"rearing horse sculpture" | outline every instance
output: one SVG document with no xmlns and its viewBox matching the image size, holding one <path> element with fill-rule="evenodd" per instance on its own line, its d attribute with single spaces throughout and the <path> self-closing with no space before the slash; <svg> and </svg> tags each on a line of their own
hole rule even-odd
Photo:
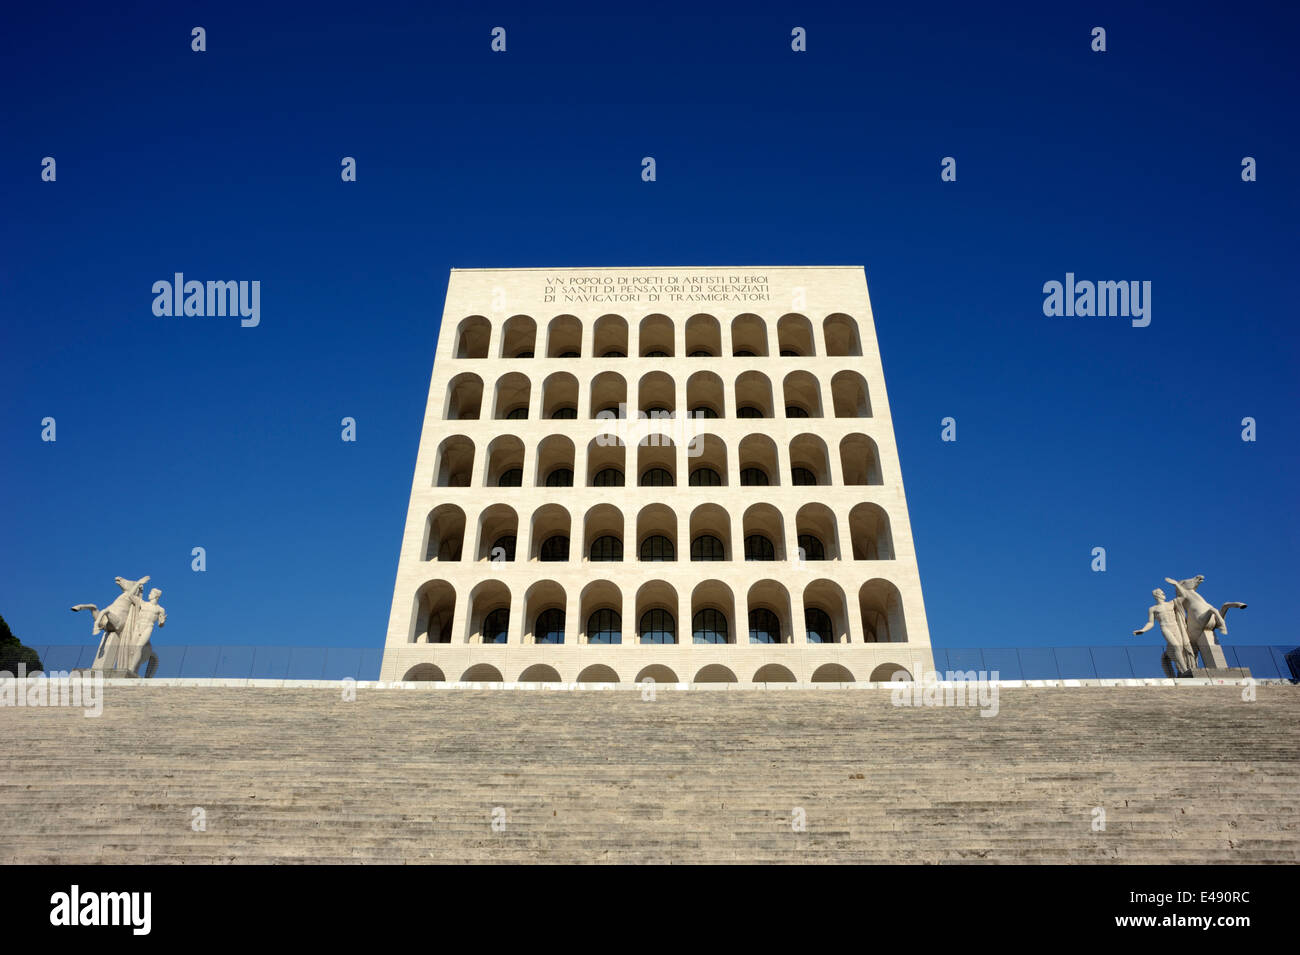
<svg viewBox="0 0 1300 955">
<path fill-rule="evenodd" d="M 1214 631 L 1217 630 L 1227 636 L 1226 613 L 1231 608 L 1245 609 L 1247 604 L 1239 602 L 1226 602 L 1217 610 L 1196 591 L 1205 578 L 1202 574 L 1197 576 L 1179 582 L 1167 577 L 1166 581 L 1174 586 L 1185 610 L 1188 635 L 1194 647 L 1199 651 L 1202 639 L 1209 645 L 1214 645 Z"/>
<path fill-rule="evenodd" d="M 149 575 L 134 581 L 118 576 L 114 580 L 123 592 L 101 611 L 95 604 L 80 604 L 70 607 L 74 612 L 90 610 L 93 620 L 92 635 L 103 631 L 104 635 L 96 654 L 96 663 L 103 667 L 106 650 L 111 646 L 110 637 L 116 637 L 117 643 L 122 644 L 124 637 L 129 640 L 137 602 L 142 594 L 144 585 L 150 580 Z"/>
</svg>

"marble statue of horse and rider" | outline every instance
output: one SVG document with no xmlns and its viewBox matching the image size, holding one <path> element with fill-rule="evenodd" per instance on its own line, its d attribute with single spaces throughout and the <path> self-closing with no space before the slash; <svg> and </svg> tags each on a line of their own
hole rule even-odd
<svg viewBox="0 0 1300 955">
<path fill-rule="evenodd" d="M 162 592 L 156 588 L 151 590 L 146 601 L 143 597 L 143 589 L 150 577 L 131 580 L 119 576 L 114 579 L 121 592 L 107 607 L 101 609 L 94 604 L 78 604 L 71 607 L 74 612 L 89 611 L 92 616 L 92 635 L 103 634 L 91 669 L 118 676 L 139 676 L 140 665 L 148 663 L 144 677 L 152 677 L 158 666 L 158 657 L 151 644 L 151 636 L 154 625 L 161 627 L 166 623 L 166 611 L 157 603 Z"/>
<path fill-rule="evenodd" d="M 1137 637 L 1158 624 L 1167 644 L 1161 661 L 1164 674 L 1170 677 L 1189 676 L 1196 668 L 1198 653 L 1202 670 L 1233 672 L 1228 667 L 1222 648 L 1215 640 L 1215 632 L 1227 636 L 1226 616 L 1229 609 L 1245 609 L 1247 604 L 1239 602 L 1226 602 L 1216 609 L 1197 591 L 1205 576 L 1199 575 L 1184 580 L 1164 579 L 1177 591 L 1174 600 L 1167 600 L 1165 592 L 1159 588 L 1151 591 L 1157 602 L 1148 610 L 1148 620 L 1145 626 L 1133 632 Z"/>
</svg>

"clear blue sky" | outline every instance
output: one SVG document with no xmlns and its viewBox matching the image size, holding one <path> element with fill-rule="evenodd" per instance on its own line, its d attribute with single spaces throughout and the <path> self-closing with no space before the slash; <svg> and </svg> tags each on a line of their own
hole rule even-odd
<svg viewBox="0 0 1300 955">
<path fill-rule="evenodd" d="M 66 607 L 113 596 L 112 576 L 151 574 L 171 618 L 160 642 L 380 646 L 383 638 L 449 267 L 865 264 L 875 312 L 933 639 L 937 646 L 1129 644 L 1162 577 L 1204 574 L 1209 599 L 1251 604 L 1229 623 L 1236 643 L 1293 643 L 1297 544 L 1298 195 L 1294 5 L 1170 4 L 1165 12 L 1133 11 L 1130 4 L 944 5 L 693 5 L 621 16 L 566 6 L 461 6 L 209 4 L 6 6 L 0 28 L 1 373 L 0 613 L 29 645 L 89 642 L 89 620 Z M 153 316 L 151 284 L 180 270 L 190 277 L 261 280 L 261 323 Z M 1070 271 L 1082 278 L 1152 281 L 1152 321 L 1044 317 L 1042 285 Z M 358 182 L 340 182 L 340 157 L 357 157 Z M 808 53 L 790 52 L 791 27 L 807 27 Z M 507 28 L 508 53 L 489 52 L 490 29 Z M 341 417 L 358 419 L 358 443 L 340 441 Z M 957 182 L 940 182 L 941 157 L 957 157 Z M 1242 156 L 1258 159 L 1258 182 L 1240 181 Z M 641 157 L 657 158 L 658 182 L 640 181 Z M 942 417 L 957 418 L 958 442 L 940 442 Z M 1090 51 L 1090 29 L 1107 28 L 1107 53 Z M 207 28 L 207 53 L 190 51 L 193 25 Z M 193 546 L 207 548 L 207 573 L 189 570 Z M 1258 441 L 1240 441 L 1242 417 L 1258 419 Z M 1106 547 L 1108 571 L 1090 571 L 1092 547 Z M 42 157 L 56 157 L 57 182 L 40 181 Z M 40 441 L 43 417 L 57 419 L 57 442 Z"/>
</svg>

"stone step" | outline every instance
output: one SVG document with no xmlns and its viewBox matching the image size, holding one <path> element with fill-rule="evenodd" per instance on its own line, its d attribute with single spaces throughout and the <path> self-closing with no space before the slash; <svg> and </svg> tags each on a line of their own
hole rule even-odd
<svg viewBox="0 0 1300 955">
<path fill-rule="evenodd" d="M 1235 687 L 1003 688 L 996 717 L 981 717 L 977 708 L 894 708 L 886 691 L 840 690 L 799 693 L 692 693 L 661 689 L 653 703 L 634 693 L 370 690 L 345 703 L 335 687 L 303 688 L 153 686 L 107 687 L 103 715 L 92 720 L 66 708 L 0 708 L 0 730 L 21 744 L 0 755 L 0 862 L 565 862 L 1300 862 L 1300 755 L 1293 743 L 1300 718 L 1300 689 L 1263 685 L 1249 704 Z M 207 832 L 189 829 L 194 806 L 207 810 Z M 506 831 L 492 832 L 491 811 L 506 808 Z M 1091 831 L 1093 808 L 1106 809 L 1106 831 Z M 807 832 L 790 829 L 795 807 L 806 812 Z"/>
</svg>

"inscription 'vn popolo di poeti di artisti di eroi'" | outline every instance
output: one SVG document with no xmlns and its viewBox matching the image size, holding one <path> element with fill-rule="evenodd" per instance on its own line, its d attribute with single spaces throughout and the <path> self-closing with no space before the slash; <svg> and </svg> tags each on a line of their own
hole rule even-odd
<svg viewBox="0 0 1300 955">
<path fill-rule="evenodd" d="M 771 302 L 771 288 L 767 274 L 733 273 L 624 275 L 546 273 L 541 304 L 630 303 L 749 302 Z"/>
</svg>

